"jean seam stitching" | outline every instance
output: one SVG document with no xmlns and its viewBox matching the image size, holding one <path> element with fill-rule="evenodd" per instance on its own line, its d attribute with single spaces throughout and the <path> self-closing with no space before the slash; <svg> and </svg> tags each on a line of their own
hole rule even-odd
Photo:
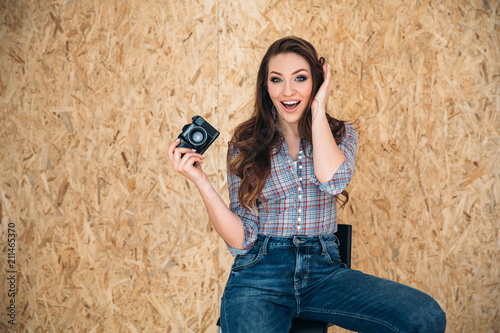
<svg viewBox="0 0 500 333">
<path fill-rule="evenodd" d="M 295 292 L 296 305 L 296 309 L 297 317 L 300 313 L 300 300 L 298 291 Z"/>
<path fill-rule="evenodd" d="M 366 315 L 362 315 L 360 314 L 341 311 L 331 310 L 320 309 L 310 308 L 306 308 L 304 309 L 303 309 L 302 313 L 306 312 L 325 313 L 331 314 L 334 315 L 340 315 L 354 318 L 363 319 L 371 322 L 380 324 L 395 332 L 396 333 L 400 333 L 400 331 L 391 325 L 383 321 Z"/>
</svg>

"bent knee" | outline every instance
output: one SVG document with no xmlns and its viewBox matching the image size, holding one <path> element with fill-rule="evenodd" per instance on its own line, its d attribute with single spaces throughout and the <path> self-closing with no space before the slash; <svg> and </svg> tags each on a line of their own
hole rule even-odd
<svg viewBox="0 0 500 333">
<path fill-rule="evenodd" d="M 429 296 L 429 302 L 421 307 L 417 314 L 418 318 L 415 323 L 414 328 L 411 332 L 432 333 L 444 333 L 446 326 L 446 315 L 445 313 L 437 302 Z"/>
<path fill-rule="evenodd" d="M 430 332 L 443 333 L 445 332 L 446 324 L 446 315 L 444 311 L 442 309 L 437 302 L 434 301 L 435 305 L 432 309 L 429 310 L 429 316 L 428 323 L 429 321 L 428 330 L 421 331 L 423 332 Z"/>
</svg>

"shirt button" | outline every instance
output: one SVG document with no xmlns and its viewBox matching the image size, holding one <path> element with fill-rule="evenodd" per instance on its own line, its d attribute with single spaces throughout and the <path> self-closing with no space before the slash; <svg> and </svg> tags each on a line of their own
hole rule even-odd
<svg viewBox="0 0 500 333">
<path fill-rule="evenodd" d="M 299 226 L 297 226 L 297 230 L 300 230 L 302 228 Z"/>
<path fill-rule="evenodd" d="M 298 191 L 301 191 L 301 187 L 298 187 Z"/>
<path fill-rule="evenodd" d="M 302 221 L 301 220 L 300 216 L 298 219 L 298 222 Z"/>
<path fill-rule="evenodd" d="M 300 176 L 299 181 L 302 181 L 302 178 Z"/>
<path fill-rule="evenodd" d="M 299 155 L 299 159 L 302 159 L 302 157 L 303 156 Z"/>
<path fill-rule="evenodd" d="M 299 165 L 299 169 L 302 169 L 302 165 Z"/>
<path fill-rule="evenodd" d="M 298 209 L 298 212 L 301 213 L 302 211 L 302 209 Z"/>
<path fill-rule="evenodd" d="M 298 198 L 301 199 L 302 197 L 302 195 L 299 195 Z"/>
</svg>

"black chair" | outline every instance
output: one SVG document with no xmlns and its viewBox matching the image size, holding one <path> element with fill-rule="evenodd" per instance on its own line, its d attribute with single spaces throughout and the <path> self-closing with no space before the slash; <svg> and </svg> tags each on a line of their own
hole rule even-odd
<svg viewBox="0 0 500 333">
<path fill-rule="evenodd" d="M 338 224 L 338 229 L 336 235 L 340 243 L 339 250 L 341 259 L 345 265 L 349 268 L 351 267 L 351 257 L 352 225 L 342 224 Z M 333 324 L 324 322 L 313 321 L 297 319 L 293 319 L 290 333 L 327 333 L 328 327 L 333 326 Z M 217 322 L 217 326 L 220 326 L 220 317 Z"/>
</svg>

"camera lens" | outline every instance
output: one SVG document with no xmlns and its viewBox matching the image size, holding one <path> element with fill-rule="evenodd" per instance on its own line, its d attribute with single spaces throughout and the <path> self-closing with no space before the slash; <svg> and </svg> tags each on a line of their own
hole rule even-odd
<svg viewBox="0 0 500 333">
<path fill-rule="evenodd" d="M 205 130 L 203 128 L 199 127 L 197 127 L 190 132 L 189 136 L 189 140 L 190 140 L 192 144 L 197 146 L 203 144 L 206 140 L 207 135 Z"/>
<path fill-rule="evenodd" d="M 203 134 L 201 132 L 197 131 L 193 133 L 192 138 L 194 142 L 198 143 L 202 141 L 203 139 Z"/>
</svg>

